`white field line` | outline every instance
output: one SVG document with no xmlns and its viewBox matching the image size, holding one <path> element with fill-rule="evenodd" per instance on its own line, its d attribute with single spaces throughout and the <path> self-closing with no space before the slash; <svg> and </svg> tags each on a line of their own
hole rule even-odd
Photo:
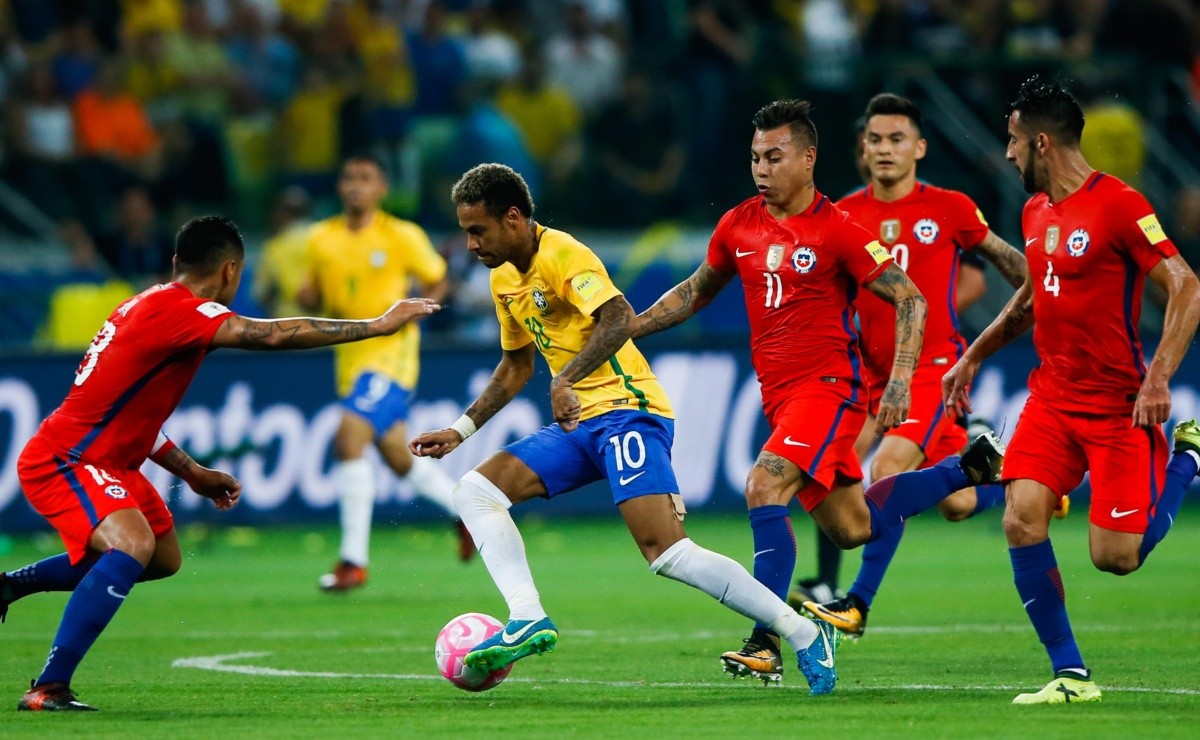
<svg viewBox="0 0 1200 740">
<path fill-rule="evenodd" d="M 324 671 L 301 671 L 254 665 L 230 664 L 235 661 L 269 657 L 270 652 L 243 652 L 231 654 L 180 658 L 172 662 L 173 668 L 188 668 L 252 676 L 288 678 L 373 679 L 407 681 L 442 681 L 441 676 L 434 674 L 357 673 Z M 742 688 L 746 683 L 733 681 L 707 682 L 610 681 L 564 678 L 542 679 L 517 677 L 507 680 L 516 683 L 598 686 L 615 688 Z M 865 691 L 1010 691 L 1031 690 L 1036 687 L 1008 685 L 964 685 L 910 684 L 893 686 L 859 686 L 849 689 L 843 689 L 843 693 Z M 1200 696 L 1200 689 L 1165 689 L 1145 687 L 1123 687 L 1101 686 L 1107 692 L 1162 694 Z M 805 686 L 781 685 L 778 690 L 805 690 Z"/>
</svg>

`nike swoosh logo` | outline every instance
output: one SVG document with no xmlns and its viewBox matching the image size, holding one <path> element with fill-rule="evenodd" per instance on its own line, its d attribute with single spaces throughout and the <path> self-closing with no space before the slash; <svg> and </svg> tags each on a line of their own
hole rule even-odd
<svg viewBox="0 0 1200 740">
<path fill-rule="evenodd" d="M 128 594 L 121 594 L 115 591 L 113 586 L 109 585 L 107 589 L 108 594 L 114 597 L 122 600 L 126 598 Z"/>
<path fill-rule="evenodd" d="M 621 476 L 619 480 L 621 486 L 626 485 L 641 476 L 645 474 L 646 471 L 642 471 L 630 476 Z"/>
<path fill-rule="evenodd" d="M 535 621 L 531 621 L 516 632 L 511 634 L 508 632 L 506 627 L 501 636 L 502 641 L 506 644 L 512 644 L 518 641 L 532 628 L 538 623 Z"/>
<path fill-rule="evenodd" d="M 1110 516 L 1115 519 L 1123 518 L 1124 517 L 1136 513 L 1139 509 L 1136 508 L 1132 510 L 1124 511 L 1120 511 L 1115 507 L 1113 507 L 1110 513 Z"/>
<path fill-rule="evenodd" d="M 808 447 L 812 447 L 809 444 L 792 440 L 789 434 L 783 441 L 784 444 L 789 446 Z"/>
<path fill-rule="evenodd" d="M 818 658 L 817 662 L 824 667 L 828 669 L 833 669 L 834 665 L 834 660 L 832 650 L 827 636 L 824 630 L 819 630 L 821 639 L 823 641 L 825 657 L 823 658 Z"/>
<path fill-rule="evenodd" d="M 1025 240 L 1025 246 L 1027 247 L 1037 241 L 1038 237 L 1034 237 Z"/>
<path fill-rule="evenodd" d="M 919 419 L 915 419 L 909 418 L 900 423 L 900 425 L 911 424 L 919 423 L 920 421 Z"/>
<path fill-rule="evenodd" d="M 756 558 L 760 555 L 762 555 L 776 551 L 773 547 L 771 549 L 767 549 L 760 551 L 754 553 L 753 557 Z"/>
<path fill-rule="evenodd" d="M 741 257 L 750 255 L 755 254 L 757 250 L 752 250 L 744 252 L 740 250 L 735 250 L 735 257 Z"/>
<path fill-rule="evenodd" d="M 1036 597 L 1023 603 L 1023 608 L 1028 608 L 1028 606 L 1036 601 Z"/>
</svg>

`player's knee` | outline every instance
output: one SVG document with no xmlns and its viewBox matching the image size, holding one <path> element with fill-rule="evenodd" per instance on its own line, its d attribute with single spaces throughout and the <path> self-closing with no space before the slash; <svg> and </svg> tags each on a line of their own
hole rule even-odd
<svg viewBox="0 0 1200 740">
<path fill-rule="evenodd" d="M 1094 565 L 1098 570 L 1120 576 L 1128 575 L 1138 569 L 1140 565 L 1138 552 L 1102 552 L 1092 554 L 1092 560 Z"/>
<path fill-rule="evenodd" d="M 766 476 L 757 475 L 753 469 L 747 478 L 745 493 L 748 508 L 753 509 L 761 506 L 787 504 L 790 496 L 778 482 L 773 481 Z"/>
<path fill-rule="evenodd" d="M 1010 546 L 1024 546 L 1040 543 L 1048 538 L 1048 522 L 1037 521 L 1010 507 L 1006 509 L 1003 521 L 1003 527 L 1006 538 Z"/>
<path fill-rule="evenodd" d="M 507 495 L 486 477 L 473 469 L 462 476 L 451 495 L 452 503 L 456 512 L 467 521 L 471 515 L 507 510 L 513 505 Z"/>
<path fill-rule="evenodd" d="M 974 496 L 963 497 L 953 494 L 939 503 L 938 508 L 944 519 L 950 522 L 960 522 L 970 517 L 974 512 L 975 507 Z"/>
</svg>

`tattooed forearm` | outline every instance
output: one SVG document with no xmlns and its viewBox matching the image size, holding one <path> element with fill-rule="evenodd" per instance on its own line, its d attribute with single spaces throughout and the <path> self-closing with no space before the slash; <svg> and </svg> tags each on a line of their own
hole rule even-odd
<svg viewBox="0 0 1200 740">
<path fill-rule="evenodd" d="M 257 320 L 238 317 L 238 321 L 242 322 L 239 347 L 246 349 L 297 349 L 317 347 L 360 340 L 370 336 L 370 321 L 365 321 L 310 318 L 294 318 L 274 320 Z"/>
<path fill-rule="evenodd" d="M 1005 344 L 1024 333 L 1032 323 L 1032 318 L 1030 310 L 1031 306 L 1023 304 L 1019 304 L 1014 306 L 999 317 L 1000 322 L 999 329 L 999 340 Z"/>
<path fill-rule="evenodd" d="M 554 380 L 572 385 L 586 377 L 608 360 L 630 339 L 634 317 L 632 308 L 623 296 L 616 296 L 600 306 L 593 315 L 594 324 L 588 340 L 575 357 L 567 363 Z"/>
<path fill-rule="evenodd" d="M 1021 252 L 990 230 L 983 241 L 974 249 L 984 255 L 986 259 L 994 265 L 1007 282 L 1015 288 L 1020 288 L 1028 278 L 1028 267 L 1026 258 Z"/>
<path fill-rule="evenodd" d="M 533 344 L 516 350 L 505 351 L 504 355 L 484 390 L 468 408 L 466 414 L 479 428 L 511 401 L 524 386 L 533 373 L 534 353 Z"/>
<path fill-rule="evenodd" d="M 177 477 L 185 481 L 189 479 L 197 469 L 197 464 L 182 448 L 176 447 L 160 459 L 155 460 L 160 466 Z"/>
<path fill-rule="evenodd" d="M 1032 288 L 1027 281 L 1014 294 L 1001 312 L 968 349 L 966 354 L 975 362 L 981 362 L 1016 338 L 1026 332 L 1035 322 L 1032 300 Z"/>
<path fill-rule="evenodd" d="M 662 331 L 682 323 L 709 304 L 726 284 L 732 279 L 732 273 L 720 273 L 705 262 L 686 280 L 673 288 L 665 294 L 652 306 L 638 316 L 637 326 L 632 338 L 637 338 Z"/>
</svg>

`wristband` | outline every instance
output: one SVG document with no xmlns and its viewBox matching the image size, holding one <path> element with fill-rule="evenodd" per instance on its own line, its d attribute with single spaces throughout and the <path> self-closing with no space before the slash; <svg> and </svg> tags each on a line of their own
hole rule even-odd
<svg viewBox="0 0 1200 740">
<path fill-rule="evenodd" d="M 463 441 L 464 441 L 477 431 L 476 425 L 471 418 L 464 414 L 452 424 L 449 428 L 459 433 Z"/>
</svg>

